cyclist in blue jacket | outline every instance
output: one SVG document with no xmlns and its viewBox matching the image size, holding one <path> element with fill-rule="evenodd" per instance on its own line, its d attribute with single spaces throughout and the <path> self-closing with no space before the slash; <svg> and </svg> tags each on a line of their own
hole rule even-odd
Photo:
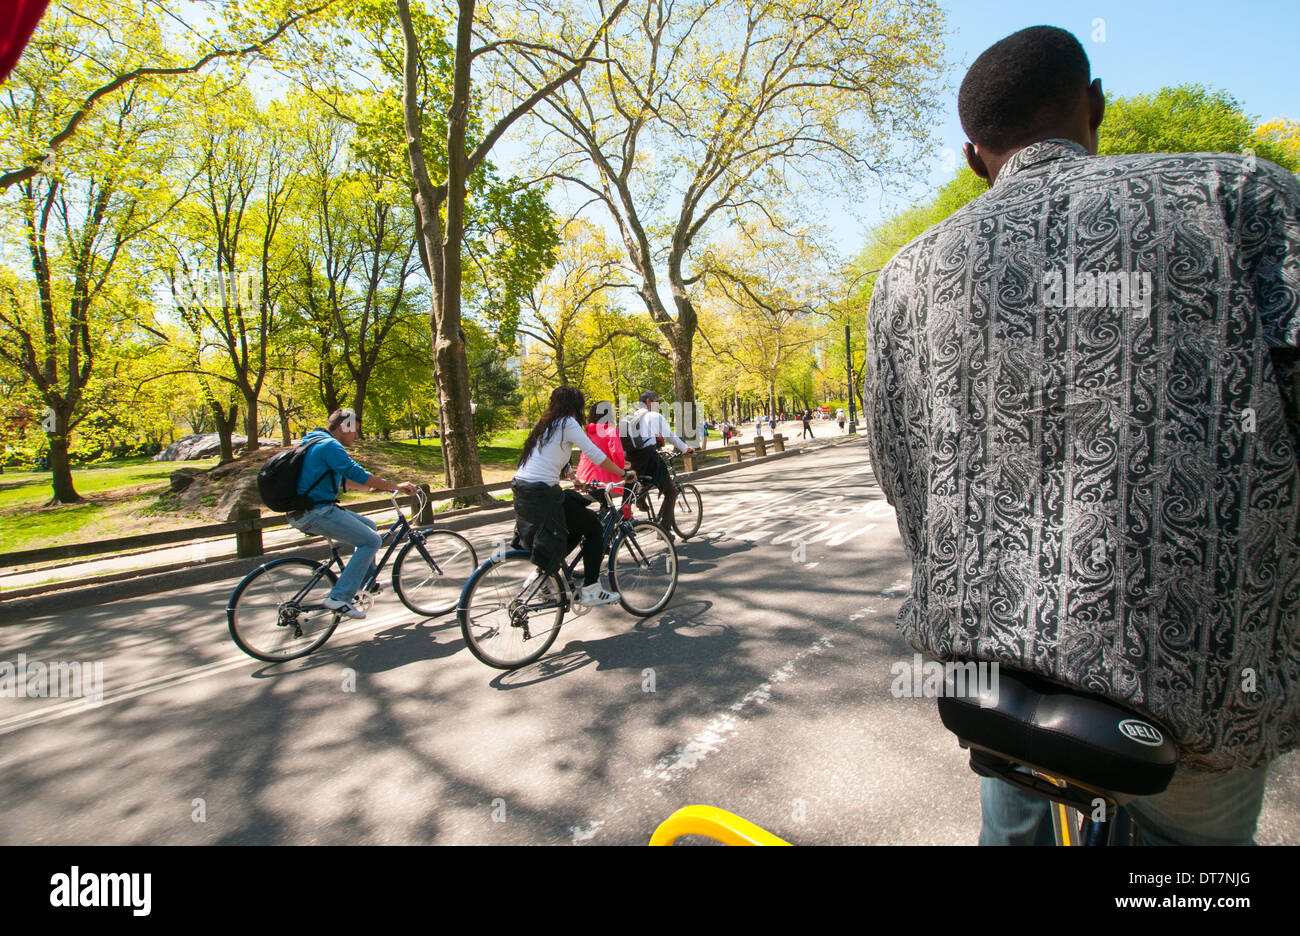
<svg viewBox="0 0 1300 936">
<path fill-rule="evenodd" d="M 323 604 L 352 618 L 361 619 L 367 615 L 354 604 L 357 590 L 369 569 L 381 543 L 376 524 L 368 518 L 338 507 L 337 499 L 346 488 L 416 494 L 416 485 L 411 482 L 394 483 L 367 472 L 347 454 L 345 447 L 354 443 L 360 435 L 355 413 L 350 408 L 332 412 L 325 429 L 314 429 L 303 437 L 303 443 L 313 443 L 304 457 L 296 493 L 307 496 L 314 502 L 310 509 L 288 512 L 287 519 L 292 526 L 309 535 L 324 536 L 356 547 L 345 569 Z"/>
</svg>

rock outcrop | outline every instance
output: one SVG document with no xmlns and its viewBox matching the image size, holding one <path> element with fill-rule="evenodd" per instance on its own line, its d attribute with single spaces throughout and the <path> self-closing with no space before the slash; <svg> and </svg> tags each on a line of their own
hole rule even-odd
<svg viewBox="0 0 1300 936">
<path fill-rule="evenodd" d="M 186 437 L 173 442 L 152 458 L 156 461 L 184 461 L 220 457 L 220 439 L 218 433 L 206 433 Z M 235 456 L 242 454 L 246 446 L 247 437 L 236 433 L 232 438 L 232 445 Z M 281 445 L 281 439 L 259 438 L 259 446 L 275 448 Z"/>
</svg>

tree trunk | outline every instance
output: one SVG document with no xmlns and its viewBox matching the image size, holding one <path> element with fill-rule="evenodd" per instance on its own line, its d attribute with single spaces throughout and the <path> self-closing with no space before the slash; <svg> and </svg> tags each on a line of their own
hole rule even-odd
<svg viewBox="0 0 1300 936">
<path fill-rule="evenodd" d="M 58 503 L 65 504 L 80 502 L 84 499 L 76 492 L 71 472 L 68 444 L 71 418 L 71 407 L 67 406 L 52 407 L 54 422 L 53 432 L 48 434 L 49 444 L 48 462 L 52 475 L 52 487 L 53 495 L 50 504 Z"/>
<path fill-rule="evenodd" d="M 319 380 L 321 399 L 327 413 L 331 414 L 341 408 L 340 401 L 340 394 L 337 382 L 333 363 L 329 356 L 329 346 L 328 339 L 323 339 L 320 348 L 321 367 Z"/>
<path fill-rule="evenodd" d="M 258 403 L 257 395 L 244 390 L 245 406 L 244 425 L 247 438 L 245 449 L 245 455 L 259 449 Z"/>
<path fill-rule="evenodd" d="M 213 410 L 215 422 L 220 444 L 220 464 L 225 464 L 234 460 L 232 434 L 237 423 L 238 405 L 232 402 L 230 406 L 228 415 L 224 412 L 221 404 L 214 400 L 209 402 Z"/>
<path fill-rule="evenodd" d="M 364 438 L 363 423 L 362 417 L 365 400 L 366 385 L 368 381 L 368 373 L 362 372 L 356 378 L 356 388 L 351 405 L 356 417 L 356 424 L 359 438 Z"/>
<path fill-rule="evenodd" d="M 287 406 L 286 408 L 282 395 L 276 394 L 276 401 L 283 446 L 287 447 L 292 444 L 292 438 Z"/>
</svg>

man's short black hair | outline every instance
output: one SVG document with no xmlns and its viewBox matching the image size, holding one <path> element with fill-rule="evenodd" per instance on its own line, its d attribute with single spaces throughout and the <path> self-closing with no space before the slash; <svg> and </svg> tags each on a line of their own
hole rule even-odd
<svg viewBox="0 0 1300 936">
<path fill-rule="evenodd" d="M 1081 93 L 1090 83 L 1090 66 L 1082 46 L 1072 34 L 1056 27 L 1034 26 L 1014 33 L 985 50 L 972 64 L 960 87 L 958 105 L 962 127 L 971 143 L 1002 153 L 1034 141 L 1036 135 L 1067 115 Z"/>
<path fill-rule="evenodd" d="M 644 404 L 653 400 L 656 401 L 660 399 L 660 396 L 658 392 L 651 390 L 645 390 L 640 396 L 640 402 Z"/>
</svg>

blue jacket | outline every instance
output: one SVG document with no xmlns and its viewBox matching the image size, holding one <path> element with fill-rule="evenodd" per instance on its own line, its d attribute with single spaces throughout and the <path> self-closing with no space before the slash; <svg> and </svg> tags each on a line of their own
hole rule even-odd
<svg viewBox="0 0 1300 936">
<path fill-rule="evenodd" d="M 317 428 L 303 436 L 304 443 L 319 439 L 306 453 L 296 491 L 300 495 L 307 495 L 316 504 L 337 502 L 344 479 L 364 484 L 371 475 L 350 457 L 341 443 L 325 430 Z"/>
</svg>

